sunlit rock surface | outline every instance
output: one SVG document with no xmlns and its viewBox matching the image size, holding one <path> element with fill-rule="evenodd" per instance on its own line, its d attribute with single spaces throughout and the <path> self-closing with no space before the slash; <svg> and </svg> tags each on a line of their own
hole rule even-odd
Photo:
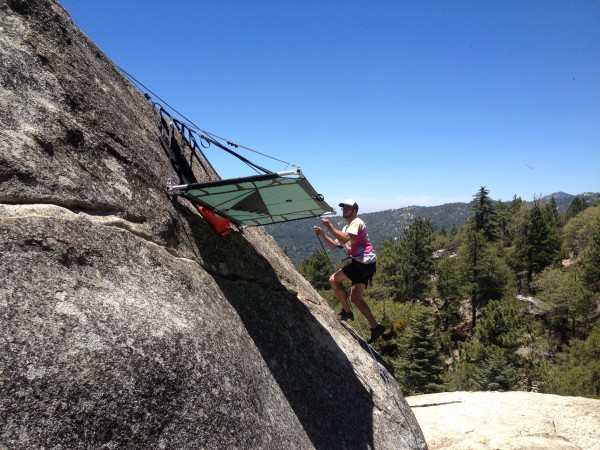
<svg viewBox="0 0 600 450">
<path fill-rule="evenodd" d="M 407 401 L 412 407 L 422 429 L 430 450 L 442 449 L 461 450 L 564 450 L 571 449 L 594 450 L 600 449 L 600 400 L 577 397 L 571 397 L 525 392 L 449 392 L 407 397 Z"/>
</svg>

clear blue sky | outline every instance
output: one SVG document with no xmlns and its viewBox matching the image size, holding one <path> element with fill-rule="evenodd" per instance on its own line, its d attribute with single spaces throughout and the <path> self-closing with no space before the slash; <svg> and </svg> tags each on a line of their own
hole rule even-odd
<svg viewBox="0 0 600 450">
<path fill-rule="evenodd" d="M 600 1 L 521 1 L 281 0 L 166 1 L 150 0 L 63 0 L 63 6 L 86 35 L 117 64 L 205 130 L 301 167 L 308 179 L 332 206 L 353 196 L 364 213 L 412 205 L 427 206 L 469 200 L 484 185 L 495 200 L 510 200 L 514 194 L 528 200 L 560 191 L 572 194 L 600 190 Z M 252 175 L 252 171 L 214 148 L 206 154 L 223 178 Z M 244 152 L 246 157 L 276 172 L 290 169 L 284 164 Z"/>
</svg>

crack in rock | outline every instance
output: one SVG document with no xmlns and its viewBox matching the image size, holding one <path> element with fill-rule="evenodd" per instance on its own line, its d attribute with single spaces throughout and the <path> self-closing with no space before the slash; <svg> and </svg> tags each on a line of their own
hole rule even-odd
<svg viewBox="0 0 600 450">
<path fill-rule="evenodd" d="M 273 286 L 258 279 L 246 278 L 238 274 L 224 273 L 214 267 L 192 259 L 181 256 L 176 249 L 166 247 L 154 239 L 151 234 L 144 231 L 139 223 L 129 221 L 119 216 L 120 210 L 116 209 L 90 208 L 82 208 L 81 203 L 76 207 L 67 207 L 68 201 L 59 203 L 14 203 L 8 204 L 0 202 L 0 216 L 11 217 L 35 217 L 56 218 L 70 220 L 76 220 L 83 217 L 95 224 L 105 226 L 118 228 L 134 235 L 150 243 L 162 248 L 174 257 L 188 260 L 193 262 L 199 266 L 212 277 L 234 282 L 244 282 L 258 285 L 262 288 L 277 292 L 287 292 L 282 288 Z"/>
</svg>

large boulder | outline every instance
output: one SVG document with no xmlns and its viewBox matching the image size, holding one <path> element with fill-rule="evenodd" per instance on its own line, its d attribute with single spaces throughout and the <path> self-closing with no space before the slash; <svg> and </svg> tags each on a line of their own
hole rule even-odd
<svg viewBox="0 0 600 450">
<path fill-rule="evenodd" d="M 60 4 L 51 0 L 0 0 L 0 353 L 0 448 L 248 448 L 393 449 L 426 447 L 419 425 L 391 377 L 386 382 L 370 355 L 336 319 L 332 310 L 297 272 L 271 237 L 261 229 L 234 230 L 225 237 L 216 234 L 188 203 L 170 195 L 165 187 L 168 160 L 159 142 L 153 108 L 109 60 L 74 24 Z M 196 170 L 200 180 L 217 175 Z"/>
</svg>

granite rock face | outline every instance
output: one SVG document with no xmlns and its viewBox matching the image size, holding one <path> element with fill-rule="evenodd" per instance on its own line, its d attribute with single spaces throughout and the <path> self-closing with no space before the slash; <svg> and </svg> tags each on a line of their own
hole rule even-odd
<svg viewBox="0 0 600 450">
<path fill-rule="evenodd" d="M 186 202 L 171 196 L 165 187 L 167 158 L 158 140 L 153 109 L 143 96 L 75 25 L 59 3 L 49 0 L 0 0 L 0 448 L 228 448 L 406 449 L 427 447 L 418 423 L 394 382 L 384 383 L 371 357 L 336 320 L 333 312 L 302 277 L 263 229 L 234 230 L 224 238 L 215 233 Z M 199 180 L 216 175 L 198 172 Z"/>
<path fill-rule="evenodd" d="M 442 393 L 412 396 L 407 398 L 417 417 L 425 435 L 430 450 L 441 449 L 466 450 L 560 450 L 565 449 L 600 450 L 600 400 L 587 398 L 563 396 L 528 392 L 447 392 Z"/>
</svg>

